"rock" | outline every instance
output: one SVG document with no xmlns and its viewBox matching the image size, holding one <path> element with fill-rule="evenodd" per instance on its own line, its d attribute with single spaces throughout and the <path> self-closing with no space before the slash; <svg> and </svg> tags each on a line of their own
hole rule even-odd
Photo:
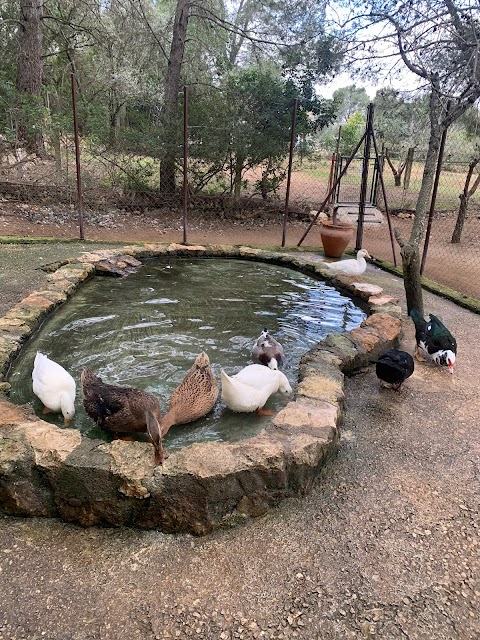
<svg viewBox="0 0 480 640">
<path fill-rule="evenodd" d="M 356 281 L 351 283 L 352 288 L 354 293 L 364 300 L 368 300 L 372 296 L 380 296 L 384 291 L 382 287 L 364 282 L 358 282 Z"/>
<path fill-rule="evenodd" d="M 0 399 L 0 430 L 2 427 L 15 425 L 19 423 L 23 423 L 27 421 L 35 421 L 37 419 L 30 405 L 16 405 L 6 400 Z"/>
<path fill-rule="evenodd" d="M 385 294 L 377 294 L 379 295 L 374 295 L 370 297 L 368 301 L 369 305 L 381 306 L 393 304 L 397 304 L 400 298 Z"/>
</svg>

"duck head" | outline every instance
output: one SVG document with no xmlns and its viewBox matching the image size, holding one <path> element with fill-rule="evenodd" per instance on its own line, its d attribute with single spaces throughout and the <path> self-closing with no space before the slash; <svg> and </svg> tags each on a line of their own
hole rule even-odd
<svg viewBox="0 0 480 640">
<path fill-rule="evenodd" d="M 292 388 L 286 376 L 283 372 L 277 370 L 277 372 L 279 379 L 279 391 L 283 393 L 288 394 L 292 393 Z"/>
<path fill-rule="evenodd" d="M 371 257 L 367 250 L 362 249 L 358 251 L 357 255 L 357 259 L 360 258 L 367 258 L 371 259 Z"/>
<path fill-rule="evenodd" d="M 74 401 L 69 394 L 63 393 L 60 398 L 60 406 L 62 414 L 64 418 L 64 425 L 67 426 L 71 423 L 75 414 L 75 410 Z"/>
<path fill-rule="evenodd" d="M 456 356 L 454 352 L 450 350 L 443 350 L 438 352 L 433 355 L 433 359 L 437 365 L 448 366 L 449 372 L 451 374 L 453 374 L 456 360 Z"/>
<path fill-rule="evenodd" d="M 206 369 L 210 364 L 209 358 L 207 354 L 203 351 L 202 351 L 196 358 L 194 362 L 194 366 L 199 369 Z"/>
</svg>

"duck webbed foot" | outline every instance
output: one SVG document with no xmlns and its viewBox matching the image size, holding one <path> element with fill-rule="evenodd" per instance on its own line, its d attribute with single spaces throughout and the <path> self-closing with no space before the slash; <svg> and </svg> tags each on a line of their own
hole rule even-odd
<svg viewBox="0 0 480 640">
<path fill-rule="evenodd" d="M 419 362 L 426 362 L 426 358 L 425 358 L 421 355 L 419 350 L 418 345 L 415 347 L 414 356 Z"/>
<path fill-rule="evenodd" d="M 260 408 L 257 408 L 256 413 L 259 415 L 267 416 L 271 416 L 275 414 L 274 413 L 272 410 L 267 410 L 262 408 L 262 407 L 258 407 Z"/>
</svg>

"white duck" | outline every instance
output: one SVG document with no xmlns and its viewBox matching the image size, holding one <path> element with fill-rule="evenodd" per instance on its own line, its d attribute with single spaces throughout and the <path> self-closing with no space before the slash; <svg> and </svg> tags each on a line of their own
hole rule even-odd
<svg viewBox="0 0 480 640">
<path fill-rule="evenodd" d="M 293 391 L 286 376 L 281 371 L 272 369 L 259 364 L 251 364 L 233 376 L 228 376 L 222 369 L 221 373 L 222 389 L 221 396 L 225 403 L 234 412 L 256 412 L 265 415 L 271 415 L 272 412 L 262 410 L 269 397 L 279 391 L 287 394 Z"/>
<path fill-rule="evenodd" d="M 325 267 L 326 266 L 332 271 L 346 275 L 352 275 L 356 276 L 364 273 L 367 265 L 365 257 L 372 258 L 367 251 L 362 249 L 358 251 L 356 259 L 350 259 L 329 263 L 324 262 Z"/>
<path fill-rule="evenodd" d="M 32 373 L 32 385 L 34 394 L 43 402 L 44 406 L 43 413 L 56 412 L 61 412 L 64 417 L 64 424 L 67 425 L 71 422 L 75 413 L 75 404 L 76 385 L 72 376 L 60 365 L 41 353 L 37 352 Z"/>
</svg>

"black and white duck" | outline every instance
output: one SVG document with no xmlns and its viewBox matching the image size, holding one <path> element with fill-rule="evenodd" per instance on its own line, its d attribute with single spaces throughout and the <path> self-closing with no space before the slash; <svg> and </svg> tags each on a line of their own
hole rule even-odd
<svg viewBox="0 0 480 640">
<path fill-rule="evenodd" d="M 453 374 L 454 367 L 456 362 L 457 344 L 455 338 L 440 320 L 434 314 L 429 314 L 430 321 L 425 320 L 418 310 L 412 309 L 410 314 L 415 326 L 416 345 L 415 356 L 419 361 L 429 360 L 434 362 L 439 365 L 448 366 L 449 372 Z"/>
<path fill-rule="evenodd" d="M 155 451 L 155 463 L 163 464 L 165 457 L 162 439 L 160 423 L 161 419 L 160 404 L 157 398 L 145 391 L 130 387 L 124 387 L 108 384 L 85 367 L 82 372 L 81 377 L 83 393 L 83 402 L 86 413 L 102 428 L 117 437 L 121 434 L 137 432 L 148 432 Z"/>
<path fill-rule="evenodd" d="M 261 333 L 252 350 L 252 357 L 255 362 L 265 365 L 272 369 L 278 369 L 284 358 L 284 348 L 274 337 L 270 335 L 266 327 Z"/>
<path fill-rule="evenodd" d="M 376 374 L 379 379 L 382 387 L 391 388 L 395 390 L 399 390 L 406 379 L 411 376 L 414 370 L 414 358 L 407 352 L 395 349 L 389 349 L 380 355 L 376 363 Z"/>
</svg>

